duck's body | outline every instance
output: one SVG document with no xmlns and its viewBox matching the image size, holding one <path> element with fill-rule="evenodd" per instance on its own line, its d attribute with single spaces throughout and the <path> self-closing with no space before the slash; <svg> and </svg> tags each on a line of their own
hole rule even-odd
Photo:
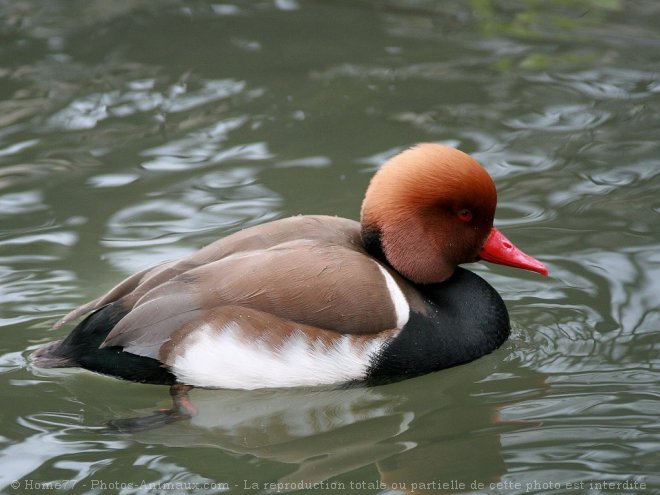
<svg viewBox="0 0 660 495">
<path fill-rule="evenodd" d="M 105 295 L 64 318 L 58 326 L 85 312 L 95 311 L 63 341 L 35 356 L 39 366 L 76 366 L 130 380 L 152 383 L 184 383 L 200 387 L 247 388 L 318 385 L 411 376 L 470 361 L 495 349 L 507 338 L 509 330 L 507 311 L 499 295 L 481 278 L 462 268 L 443 284 L 415 285 L 363 249 L 358 221 L 325 216 L 297 216 L 248 229 L 218 241 L 180 261 L 163 264 L 132 276 Z"/>
<path fill-rule="evenodd" d="M 482 258 L 544 273 L 544 266 L 520 252 L 492 226 L 496 200 L 494 186 L 484 169 L 469 157 L 453 148 L 431 144 L 418 146 L 395 157 L 373 179 L 362 208 L 362 222 L 327 216 L 297 216 L 246 229 L 216 242 L 179 261 L 168 262 L 133 275 L 100 298 L 73 311 L 55 326 L 60 326 L 87 312 L 93 312 L 64 339 L 34 352 L 34 364 L 44 367 L 76 366 L 134 381 L 207 387 L 238 388 L 283 387 L 397 379 L 425 373 L 474 360 L 500 346 L 509 335 L 509 317 L 500 296 L 483 279 L 456 265 Z"/>
</svg>

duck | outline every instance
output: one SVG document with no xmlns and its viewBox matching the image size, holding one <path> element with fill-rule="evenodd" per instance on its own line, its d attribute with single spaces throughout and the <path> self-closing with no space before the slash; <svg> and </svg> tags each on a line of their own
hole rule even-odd
<svg viewBox="0 0 660 495">
<path fill-rule="evenodd" d="M 471 362 L 501 346 L 510 335 L 510 321 L 506 306 L 497 291 L 480 276 L 458 265 L 482 260 L 548 275 L 547 266 L 520 250 L 494 226 L 497 195 L 495 184 L 485 168 L 468 154 L 447 145 L 422 142 L 389 159 L 371 178 L 361 207 L 360 221 L 324 215 L 297 215 L 246 228 L 214 242 L 181 259 L 164 262 L 131 275 L 103 295 L 71 311 L 54 325 L 55 330 L 86 315 L 65 338 L 46 344 L 32 353 L 31 362 L 38 368 L 76 367 L 134 382 L 169 385 L 174 407 L 160 414 L 168 419 L 194 416 L 195 410 L 186 393 L 192 388 L 246 389 L 333 386 L 359 383 L 374 384 L 396 381 Z"/>
</svg>

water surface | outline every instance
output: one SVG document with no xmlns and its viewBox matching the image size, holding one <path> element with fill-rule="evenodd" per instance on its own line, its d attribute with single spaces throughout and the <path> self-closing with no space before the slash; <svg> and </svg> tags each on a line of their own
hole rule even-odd
<svg viewBox="0 0 660 495">
<path fill-rule="evenodd" d="M 0 490 L 10 494 L 63 488 L 72 493 L 262 493 L 291 487 L 294 493 L 660 493 L 659 355 L 660 233 L 660 49 L 659 6 L 653 1 L 583 0 L 568 2 L 296 1 L 292 0 L 222 3 L 135 0 L 123 2 L 26 0 L 0 3 L 0 381 L 3 401 L 0 416 Z M 496 224 L 523 249 L 549 265 L 550 278 L 482 263 L 471 267 L 499 290 L 510 309 L 514 334 L 500 350 L 471 364 L 387 386 L 345 390 L 193 391 L 201 415 L 192 420 L 133 435 L 103 433 L 98 428 L 110 419 L 140 415 L 168 404 L 166 388 L 121 382 L 82 371 L 39 371 L 28 367 L 28 351 L 69 331 L 49 329 L 62 314 L 101 293 L 135 270 L 182 255 L 241 228 L 303 212 L 356 217 L 369 177 L 386 158 L 420 141 L 444 142 L 475 155 L 495 178 L 500 195 Z"/>
</svg>

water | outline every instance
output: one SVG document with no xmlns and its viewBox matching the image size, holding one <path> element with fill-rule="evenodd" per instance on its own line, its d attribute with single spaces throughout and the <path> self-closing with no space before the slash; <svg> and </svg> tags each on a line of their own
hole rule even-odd
<svg viewBox="0 0 660 495">
<path fill-rule="evenodd" d="M 125 1 L 0 2 L 0 384 L 3 400 L 0 428 L 0 489 L 7 493 L 66 490 L 72 493 L 148 493 L 212 493 L 262 493 L 285 488 L 297 493 L 660 493 L 659 357 L 660 215 L 660 33 L 656 1 L 591 0 L 531 2 L 389 0 L 385 2 L 274 1 L 225 3 Z M 479 159 L 496 179 L 500 198 L 496 224 L 521 247 L 550 266 L 550 278 L 481 263 L 471 267 L 498 288 L 510 310 L 514 334 L 500 350 L 471 364 L 392 385 L 348 390 L 194 391 L 191 396 L 202 412 L 193 420 L 134 435 L 107 434 L 98 429 L 109 419 L 139 415 L 169 404 L 165 388 L 127 383 L 81 371 L 44 372 L 28 368 L 28 351 L 67 332 L 50 330 L 51 324 L 73 307 L 96 296 L 136 269 L 184 254 L 240 228 L 302 212 L 356 217 L 369 176 L 390 155 L 420 140 L 455 144 Z"/>
</svg>

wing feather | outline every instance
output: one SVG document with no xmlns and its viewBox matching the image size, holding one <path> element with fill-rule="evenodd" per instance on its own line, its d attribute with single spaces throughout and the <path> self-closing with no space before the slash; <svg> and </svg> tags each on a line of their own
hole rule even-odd
<svg viewBox="0 0 660 495">
<path fill-rule="evenodd" d="M 285 321 L 295 326 L 365 337 L 397 328 L 397 310 L 384 271 L 388 271 L 406 295 L 414 291 L 407 290 L 408 282 L 366 254 L 360 243 L 359 223 L 332 217 L 293 217 L 242 231 L 214 243 L 179 261 L 167 262 L 129 277 L 103 296 L 74 310 L 58 322 L 58 326 L 110 302 L 119 301 L 128 312 L 109 333 L 102 346 L 122 346 L 126 352 L 159 359 L 159 354 L 182 329 L 206 323 L 211 326 L 225 307 L 239 308 L 270 316 L 270 322 Z M 262 324 L 268 326 L 268 318 Z"/>
</svg>

